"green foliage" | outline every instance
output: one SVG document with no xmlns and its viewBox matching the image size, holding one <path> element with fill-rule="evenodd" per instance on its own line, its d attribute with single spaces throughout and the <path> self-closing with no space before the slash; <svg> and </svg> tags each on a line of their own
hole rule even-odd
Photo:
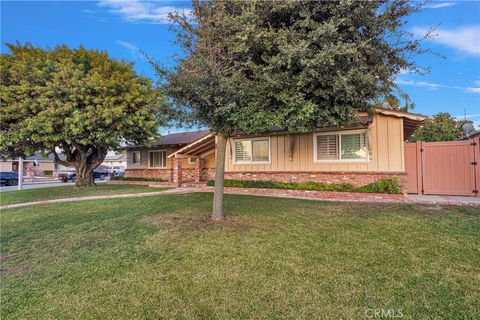
<svg viewBox="0 0 480 320">
<path fill-rule="evenodd" d="M 147 178 L 133 177 L 115 176 L 111 178 L 111 180 L 120 181 L 151 181 L 160 182 L 167 181 L 157 178 Z"/>
<path fill-rule="evenodd" d="M 395 85 L 393 80 L 400 70 L 419 70 L 412 59 L 413 55 L 424 52 L 420 47 L 420 41 L 414 40 L 404 27 L 406 17 L 421 7 L 406 1 L 279 1 L 267 0 L 226 2 L 227 1 L 194 1 L 193 17 L 184 13 L 176 13 L 170 16 L 177 25 L 178 41 L 186 51 L 186 55 L 171 73 L 155 65 L 158 72 L 168 80 L 164 89 L 188 118 L 224 136 L 240 131 L 252 133 L 264 131 L 277 124 L 292 132 L 311 130 L 318 124 L 334 126 L 350 122 L 359 111 L 369 110 L 374 100 L 391 92 Z"/>
<path fill-rule="evenodd" d="M 401 98 L 406 102 L 403 105 L 399 98 L 396 95 L 392 94 L 387 95 L 385 99 L 381 102 L 377 103 L 378 108 L 379 107 L 383 107 L 383 103 L 386 102 L 390 105 L 393 110 L 405 112 L 409 112 L 409 110 L 411 110 L 415 108 L 416 104 L 411 102 L 410 103 L 408 94 L 403 93 L 405 94 L 401 94 Z"/>
<path fill-rule="evenodd" d="M 264 181 L 241 180 L 227 179 L 223 182 L 225 187 L 250 188 L 284 189 L 293 190 L 331 191 L 338 192 L 349 192 L 372 193 L 401 194 L 400 187 L 400 182 L 398 178 L 387 178 L 361 187 L 357 187 L 347 183 L 336 183 L 328 184 L 310 181 L 306 182 L 294 182 Z M 208 186 L 214 186 L 216 181 L 210 180 L 206 182 Z"/>
<path fill-rule="evenodd" d="M 52 176 L 53 174 L 53 170 L 44 170 L 43 173 L 45 176 Z"/>
<path fill-rule="evenodd" d="M 156 136 L 158 125 L 166 122 L 166 109 L 161 109 L 162 101 L 149 79 L 139 76 L 133 69 L 133 64 L 110 58 L 106 52 L 86 49 L 82 47 L 71 49 L 64 45 L 45 50 L 29 44 L 7 44 L 10 52 L 0 56 L 1 79 L 0 100 L 1 104 L 0 121 L 1 134 L 0 147 L 3 153 L 14 155 L 28 155 L 38 150 L 55 153 L 56 148 L 62 149 L 66 156 L 66 161 L 56 161 L 68 166 L 85 167 L 87 172 L 92 170 L 102 162 L 108 149 L 112 149 L 124 143 L 143 143 Z"/>
<path fill-rule="evenodd" d="M 432 117 L 425 120 L 421 128 L 420 128 L 411 136 L 409 140 L 410 142 L 423 141 L 427 142 L 444 141 L 453 141 L 461 137 L 462 133 L 462 125 L 466 122 L 461 120 L 457 120 L 448 113 L 441 112 L 436 114 Z"/>
</svg>

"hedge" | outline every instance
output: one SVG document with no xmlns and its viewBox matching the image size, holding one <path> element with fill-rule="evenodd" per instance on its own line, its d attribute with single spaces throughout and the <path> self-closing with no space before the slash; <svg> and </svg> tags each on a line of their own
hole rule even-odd
<svg viewBox="0 0 480 320">
<path fill-rule="evenodd" d="M 288 183 L 276 181 L 258 181 L 225 179 L 224 184 L 225 187 L 252 188 L 282 189 L 297 190 L 325 191 L 348 192 L 371 193 L 397 194 L 401 194 L 400 187 L 400 182 L 398 178 L 394 177 L 392 178 L 383 179 L 365 186 L 357 187 L 349 183 L 335 183 L 329 184 L 311 181 L 307 182 L 288 182 Z M 210 180 L 206 182 L 208 186 L 214 186 L 215 184 L 214 180 Z"/>
<path fill-rule="evenodd" d="M 149 181 L 158 182 L 162 182 L 167 181 L 157 178 L 149 178 L 133 177 L 115 176 L 111 178 L 111 180 L 124 181 Z"/>
<path fill-rule="evenodd" d="M 52 176 L 53 174 L 53 170 L 44 170 L 43 173 L 45 176 Z"/>
</svg>

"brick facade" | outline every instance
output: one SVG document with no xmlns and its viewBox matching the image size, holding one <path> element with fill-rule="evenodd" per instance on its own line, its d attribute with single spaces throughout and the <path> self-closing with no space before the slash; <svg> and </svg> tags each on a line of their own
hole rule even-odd
<svg viewBox="0 0 480 320">
<path fill-rule="evenodd" d="M 403 172 L 225 172 L 225 179 L 264 181 L 299 182 L 304 182 L 311 181 L 325 183 L 349 183 L 355 186 L 363 186 L 375 182 L 379 180 L 394 177 L 400 178 L 401 191 L 406 193 L 407 178 L 407 174 Z M 168 181 L 173 181 L 174 169 L 127 169 L 125 175 L 127 177 L 159 178 Z M 206 181 L 210 179 L 214 179 L 215 173 L 215 168 L 201 168 L 200 181 Z M 182 169 L 182 181 L 196 181 L 195 169 Z"/>
<path fill-rule="evenodd" d="M 173 169 L 125 169 L 125 177 L 146 178 L 150 178 L 161 179 L 167 181 L 173 181 Z M 194 181 L 195 177 L 195 169 L 187 168 L 182 168 L 182 181 Z"/>
<path fill-rule="evenodd" d="M 379 180 L 393 177 L 397 177 L 400 179 L 401 191 L 406 193 L 407 178 L 407 174 L 403 172 L 225 172 L 225 179 L 247 180 L 262 181 L 300 182 L 306 182 L 311 181 L 325 183 L 349 183 L 355 186 L 363 186 L 375 182 Z"/>
</svg>

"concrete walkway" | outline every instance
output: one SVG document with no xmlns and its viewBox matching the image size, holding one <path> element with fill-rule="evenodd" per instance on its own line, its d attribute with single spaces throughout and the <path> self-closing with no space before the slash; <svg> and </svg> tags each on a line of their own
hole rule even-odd
<svg viewBox="0 0 480 320">
<path fill-rule="evenodd" d="M 363 202 L 409 203 L 420 204 L 453 205 L 472 206 L 476 206 L 480 207 L 480 197 L 439 196 L 423 195 L 395 195 L 399 199 L 392 199 L 377 197 L 372 193 L 369 198 L 355 199 L 354 194 L 334 192 L 313 192 L 311 191 L 305 192 L 300 195 L 295 193 L 287 192 L 293 190 L 264 189 L 250 188 L 252 189 L 234 188 L 225 188 L 225 194 L 249 195 L 310 200 L 328 201 Z M 127 194 L 91 196 L 68 198 L 54 199 L 0 206 L 0 210 L 57 203 L 62 203 L 95 200 L 125 198 L 136 198 L 161 195 L 176 194 L 186 194 L 198 192 L 213 192 L 213 187 L 208 187 L 184 187 L 153 192 Z M 336 195 L 340 194 L 341 198 L 331 196 Z M 361 194 L 367 196 L 370 194 Z"/>
<path fill-rule="evenodd" d="M 128 194 L 108 195 L 90 196 L 67 198 L 63 198 L 22 203 L 0 206 L 0 210 L 33 206 L 48 204 L 74 202 L 92 200 L 112 199 L 121 198 L 136 198 L 152 196 L 174 194 L 183 194 L 192 193 L 198 190 L 187 188 L 178 188 L 176 189 L 171 189 L 162 191 L 139 193 Z"/>
<path fill-rule="evenodd" d="M 437 195 L 426 195 L 408 194 L 406 197 L 406 201 L 409 203 L 433 204 L 444 205 L 457 205 L 476 206 L 480 206 L 480 197 L 455 196 Z"/>
</svg>

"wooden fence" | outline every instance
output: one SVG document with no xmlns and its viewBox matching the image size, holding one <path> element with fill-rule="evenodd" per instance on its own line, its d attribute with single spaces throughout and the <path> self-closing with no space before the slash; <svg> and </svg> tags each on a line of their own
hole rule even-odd
<svg viewBox="0 0 480 320">
<path fill-rule="evenodd" d="M 480 162 L 480 138 L 477 137 L 471 140 L 443 142 L 427 142 L 405 143 L 405 167 L 408 175 L 407 184 L 407 193 L 449 195 L 474 196 L 479 196 L 478 191 L 480 187 L 480 172 L 478 163 Z"/>
</svg>

